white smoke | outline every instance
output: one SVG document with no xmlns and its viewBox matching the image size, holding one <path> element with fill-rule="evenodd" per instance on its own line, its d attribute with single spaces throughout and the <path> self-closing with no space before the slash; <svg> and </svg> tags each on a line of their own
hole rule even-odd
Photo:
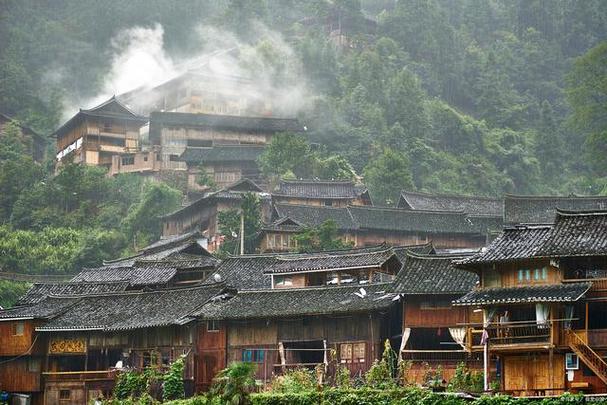
<svg viewBox="0 0 607 405">
<path fill-rule="evenodd" d="M 93 98 L 84 102 L 80 107 L 89 108 L 99 104 L 114 95 L 118 95 L 140 88 L 151 88 L 168 81 L 187 71 L 200 69 L 211 72 L 218 88 L 231 89 L 245 97 L 269 100 L 273 106 L 273 115 L 294 115 L 306 107 L 309 94 L 302 76 L 301 65 L 292 49 L 280 34 L 255 21 L 247 44 L 238 40 L 233 33 L 210 26 L 200 26 L 195 31 L 197 37 L 192 40 L 200 44 L 200 51 L 185 58 L 172 57 L 164 47 L 164 29 L 160 24 L 150 27 L 133 27 L 119 32 L 111 42 L 111 67 L 104 79 L 101 93 Z M 250 86 L 238 86 L 230 78 L 240 77 L 251 80 Z M 70 108 L 71 112 L 70 117 L 75 111 Z"/>
</svg>

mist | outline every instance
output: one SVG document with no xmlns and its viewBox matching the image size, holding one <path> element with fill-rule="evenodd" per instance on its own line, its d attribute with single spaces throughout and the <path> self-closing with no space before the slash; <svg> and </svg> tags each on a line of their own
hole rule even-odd
<svg viewBox="0 0 607 405">
<path fill-rule="evenodd" d="M 137 89 L 151 89 L 188 71 L 199 71 L 208 73 L 213 86 L 236 92 L 246 98 L 265 100 L 271 100 L 273 107 L 273 115 L 284 116 L 295 116 L 309 106 L 311 94 L 305 81 L 300 61 L 294 51 L 279 33 L 258 22 L 254 22 L 249 42 L 245 43 L 239 40 L 234 33 L 212 26 L 200 25 L 194 29 L 195 34 L 193 40 L 200 44 L 199 51 L 186 57 L 173 56 L 166 50 L 163 26 L 158 23 L 151 27 L 135 26 L 118 32 L 112 39 L 110 47 L 110 66 L 101 86 L 101 92 L 82 102 L 81 108 L 91 108 L 115 95 L 119 95 Z M 235 87 L 234 77 L 247 79 L 251 85 Z M 72 104 L 65 107 L 64 115 L 68 118 L 78 110 Z"/>
</svg>

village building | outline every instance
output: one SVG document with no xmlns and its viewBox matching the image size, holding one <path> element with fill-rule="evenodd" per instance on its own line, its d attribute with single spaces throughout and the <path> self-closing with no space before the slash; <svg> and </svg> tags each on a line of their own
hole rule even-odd
<svg viewBox="0 0 607 405">
<path fill-rule="evenodd" d="M 118 96 L 120 100 L 141 115 L 148 115 L 153 111 L 160 111 L 225 115 L 254 116 L 272 116 L 273 112 L 272 98 L 265 94 L 261 94 L 254 81 L 241 76 L 228 75 L 215 72 L 208 66 L 209 61 L 200 61 L 203 66 L 194 69 L 190 69 L 152 88 L 138 88 Z"/>
<path fill-rule="evenodd" d="M 503 391 L 519 395 L 558 394 L 566 391 L 607 392 L 607 364 L 603 359 L 605 353 L 605 313 L 606 307 L 605 284 L 607 217 L 606 211 L 574 212 L 557 210 L 554 225 L 521 225 L 506 229 L 493 243 L 476 255 L 458 261 L 458 266 L 479 274 L 480 287 L 454 301 L 454 305 L 483 311 L 484 321 L 468 328 L 468 349 L 472 351 L 488 351 L 491 361 L 497 362 L 497 379 Z"/>
<path fill-rule="evenodd" d="M 437 249 L 469 248 L 473 249 L 483 247 L 488 237 L 485 224 L 468 217 L 464 212 L 438 211 L 416 211 L 403 209 L 352 205 L 345 207 L 311 206 L 287 204 L 274 204 L 273 221 L 262 228 L 260 247 L 261 252 L 274 251 L 292 251 L 297 249 L 293 236 L 307 227 L 317 227 L 330 220 L 336 224 L 341 239 L 347 243 L 352 243 L 354 247 L 372 246 L 384 243 L 396 246 L 422 244 L 432 242 Z"/>
<path fill-rule="evenodd" d="M 587 210 L 607 210 L 607 196 L 579 196 L 575 195 L 563 196 L 540 196 L 512 195 L 506 194 L 504 197 L 504 222 L 506 225 L 525 224 L 550 224 L 554 223 L 556 213 L 557 209 L 578 211 Z"/>
<path fill-rule="evenodd" d="M 218 191 L 206 193 L 200 198 L 190 204 L 162 217 L 162 233 L 164 238 L 174 238 L 192 232 L 199 232 L 204 235 L 207 241 L 207 248 L 211 251 L 216 251 L 221 243 L 222 237 L 219 233 L 218 213 L 230 210 L 239 210 L 242 203 L 243 196 L 249 193 L 253 193 L 260 199 L 262 220 L 268 220 L 271 215 L 271 202 L 270 195 L 254 182 L 248 179 L 242 179 Z"/>
<path fill-rule="evenodd" d="M 116 155 L 126 159 L 139 150 L 139 129 L 147 123 L 147 118 L 137 115 L 114 97 L 113 97 L 103 103 L 91 109 L 82 109 L 52 134 L 56 139 L 57 159 L 58 165 L 67 159 L 74 162 L 100 166 L 108 168 L 112 165 L 112 157 Z"/>
<path fill-rule="evenodd" d="M 360 205 L 367 206 L 372 205 L 371 197 L 366 187 L 362 185 L 357 187 L 352 181 L 336 180 L 281 180 L 276 188 L 272 193 L 272 201 L 276 204 L 288 204 L 337 207 L 346 207 L 349 205 Z"/>
<path fill-rule="evenodd" d="M 400 344 L 400 359 L 412 362 L 406 380 L 419 384 L 427 384 L 432 382 L 424 381 L 425 375 L 442 370 L 439 383 L 450 381 L 458 365 L 463 363 L 469 370 L 478 371 L 482 370 L 482 355 L 467 350 L 466 341 L 467 325 L 475 319 L 476 314 L 461 307 L 452 307 L 451 302 L 473 289 L 479 280 L 474 273 L 455 268 L 453 264 L 454 259 L 462 259 L 462 255 L 442 255 L 418 253 L 409 248 L 395 249 L 403 264 L 402 270 L 398 274 L 394 283 L 393 291 L 403 296 L 402 337 Z"/>
<path fill-rule="evenodd" d="M 46 138 L 29 127 L 22 124 L 14 118 L 6 114 L 0 113 L 0 138 L 6 134 L 6 127 L 9 123 L 15 125 L 19 130 L 21 138 L 21 142 L 27 147 L 27 151 L 35 162 L 42 162 L 46 154 L 47 144 Z"/>
<path fill-rule="evenodd" d="M 504 207 L 503 198 L 437 194 L 407 191 L 402 191 L 397 206 L 399 208 L 413 210 L 462 212 L 466 213 L 469 219 L 474 223 L 481 227 L 483 233 L 487 235 L 488 241 L 492 238 L 494 234 L 499 233 L 503 227 Z"/>
<path fill-rule="evenodd" d="M 389 283 L 377 283 L 362 287 L 358 285 L 239 291 L 233 298 L 226 301 L 206 304 L 197 315 L 209 329 L 217 329 L 222 342 L 207 350 L 214 351 L 219 345 L 226 348 L 227 362 L 240 361 L 257 363 L 256 378 L 262 382 L 269 382 L 275 374 L 301 367 L 315 369 L 320 365 L 323 375 L 330 376 L 334 373 L 336 365 L 345 366 L 353 377 L 360 376 L 371 367 L 373 361 L 381 357 L 384 340 L 398 334 L 398 307 L 395 303 L 399 296 L 391 293 Z"/>
</svg>

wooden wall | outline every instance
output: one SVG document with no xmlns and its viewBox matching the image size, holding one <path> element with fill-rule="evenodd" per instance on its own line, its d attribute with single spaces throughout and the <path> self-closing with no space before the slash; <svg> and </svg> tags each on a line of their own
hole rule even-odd
<svg viewBox="0 0 607 405">
<path fill-rule="evenodd" d="M 87 400 L 86 388 L 83 382 L 50 382 L 45 384 L 44 401 L 44 405 L 86 405 L 88 401 Z M 69 391 L 70 396 L 69 399 L 60 400 L 60 391 Z"/>
<path fill-rule="evenodd" d="M 19 358 L 6 363 L 0 364 L 0 391 L 17 392 L 33 392 L 40 391 L 41 387 L 40 382 L 40 375 L 42 364 L 42 358 L 37 356 L 35 357 L 28 356 L 28 357 Z M 0 359 L 0 362 L 5 361 L 5 359 Z"/>
<path fill-rule="evenodd" d="M 205 321 L 198 324 L 197 354 L 195 380 L 196 391 L 200 392 L 208 390 L 216 373 L 226 367 L 227 334 L 225 324 L 220 323 L 216 323 L 215 326 L 218 330 L 214 331 L 208 328 L 209 324 Z"/>
<path fill-rule="evenodd" d="M 423 233 L 401 232 L 384 232 L 372 230 L 368 230 L 363 232 L 359 232 L 357 236 L 357 247 L 377 245 L 385 242 L 390 245 L 400 245 L 423 244 L 432 241 L 435 248 L 473 248 L 485 246 L 485 237 L 480 235 L 454 235 L 439 233 Z"/>
<path fill-rule="evenodd" d="M 536 260 L 527 260 L 503 264 L 495 268 L 491 267 L 487 267 L 483 268 L 481 284 L 482 287 L 507 287 L 527 285 L 538 285 L 557 284 L 561 282 L 562 276 L 561 270 L 551 265 L 549 259 L 540 259 Z M 546 279 L 534 280 L 535 271 L 534 270 L 546 267 L 547 275 Z M 521 283 L 518 279 L 518 273 L 520 269 L 525 270 L 530 270 L 530 280 L 523 280 Z"/>
<path fill-rule="evenodd" d="M 503 389 L 507 391 L 512 391 L 517 395 L 537 395 L 536 390 L 544 390 L 548 388 L 559 389 L 544 392 L 550 395 L 559 395 L 565 387 L 565 373 L 564 356 L 560 354 L 554 354 L 552 361 L 552 378 L 550 371 L 550 362 L 548 354 L 530 353 L 523 355 L 502 356 L 503 368 Z"/>
<path fill-rule="evenodd" d="M 12 321 L 0 322 L 0 341 L 2 342 L 0 345 L 0 356 L 13 356 L 22 354 L 30 349 L 34 341 L 33 339 L 35 324 L 33 320 L 26 320 L 22 321 Z M 23 334 L 19 336 L 14 335 L 14 329 L 19 322 L 23 325 Z M 34 347 L 31 349 L 35 352 L 40 349 L 38 344 Z"/>
<path fill-rule="evenodd" d="M 421 309 L 420 304 L 424 301 L 430 301 L 438 299 L 448 301 L 457 298 L 452 296 L 426 296 L 421 298 L 413 297 L 408 297 L 403 304 L 404 308 L 403 327 L 434 327 L 438 328 L 447 327 L 453 327 L 463 323 L 469 322 L 468 312 L 468 308 L 464 307 L 446 307 L 426 309 Z"/>
</svg>

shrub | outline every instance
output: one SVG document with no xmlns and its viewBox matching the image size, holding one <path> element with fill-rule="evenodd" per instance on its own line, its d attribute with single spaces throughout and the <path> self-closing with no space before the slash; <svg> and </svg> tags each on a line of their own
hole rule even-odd
<svg viewBox="0 0 607 405">
<path fill-rule="evenodd" d="M 163 394 L 162 396 L 164 401 L 183 398 L 185 394 L 183 378 L 184 366 L 185 366 L 184 361 L 185 357 L 183 356 L 173 362 L 167 372 L 163 377 Z"/>
<path fill-rule="evenodd" d="M 144 373 L 131 370 L 121 372 L 118 376 L 114 389 L 114 397 L 120 400 L 124 400 L 128 398 L 136 398 L 141 396 L 146 391 L 147 383 Z"/>
<path fill-rule="evenodd" d="M 224 403 L 236 405 L 245 405 L 250 404 L 250 394 L 253 390 L 255 386 L 254 374 L 256 365 L 252 363 L 244 363 L 236 362 L 231 364 L 225 369 L 219 372 L 216 377 L 214 384 L 211 389 L 211 395 L 213 399 L 218 398 Z"/>
<path fill-rule="evenodd" d="M 483 392 L 483 377 L 482 373 L 470 371 L 462 361 L 456 368 L 455 372 L 448 385 L 448 391 L 471 392 Z"/>
<path fill-rule="evenodd" d="M 299 369 L 289 370 L 284 374 L 273 379 L 271 383 L 271 392 L 288 393 L 295 393 L 305 391 L 314 390 L 317 382 L 313 372 L 304 368 L 297 368 Z"/>
</svg>

